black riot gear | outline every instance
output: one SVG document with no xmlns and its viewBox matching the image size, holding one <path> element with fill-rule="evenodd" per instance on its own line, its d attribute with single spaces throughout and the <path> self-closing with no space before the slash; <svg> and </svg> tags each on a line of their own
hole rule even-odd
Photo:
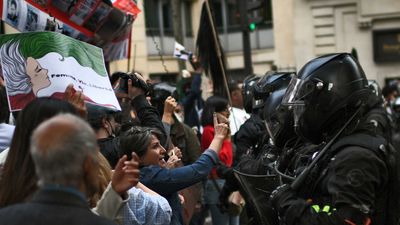
<svg viewBox="0 0 400 225">
<path fill-rule="evenodd" d="M 244 108 L 247 113 L 252 113 L 253 103 L 253 90 L 255 85 L 260 78 L 259 76 L 253 75 L 249 75 L 244 79 L 243 84 L 242 90 L 243 92 L 243 98 Z"/>
<path fill-rule="evenodd" d="M 258 93 L 263 93 L 265 97 L 263 101 L 264 106 L 263 111 L 263 117 L 266 123 L 267 132 L 275 145 L 280 148 L 284 145 L 287 140 L 294 136 L 292 115 L 288 108 L 289 107 L 281 106 L 281 102 L 284 96 L 287 87 L 294 73 L 280 73 L 274 72 L 266 74 L 258 83 L 257 86 Z"/>
<path fill-rule="evenodd" d="M 336 131 L 354 114 L 360 106 L 367 101 L 372 92 L 368 85 L 368 81 L 359 63 L 348 53 L 339 53 L 337 54 L 325 55 L 310 61 L 299 72 L 295 78 L 293 78 L 283 101 L 284 104 L 288 104 L 293 106 L 293 110 L 296 129 L 297 134 L 314 143 L 319 143 Z"/>
<path fill-rule="evenodd" d="M 248 215 L 252 222 L 251 224 L 265 224 L 270 225 L 277 224 L 277 217 L 268 200 L 270 194 L 279 184 L 279 178 L 275 173 L 271 165 L 278 155 L 277 146 L 271 145 L 264 123 L 257 114 L 253 113 L 250 118 L 241 127 L 235 135 L 234 140 L 237 147 L 235 161 L 240 160 L 236 165 L 236 169 L 234 170 L 234 174 L 237 180 L 239 190 L 245 199 L 248 210 Z M 287 73 L 269 72 L 260 79 L 254 87 L 254 95 L 256 109 L 262 114 L 267 111 L 266 115 L 272 119 L 278 114 L 274 112 L 280 104 L 288 84 L 291 79 L 292 73 Z M 279 144 L 284 142 L 294 134 L 293 126 L 286 127 L 293 132 L 286 132 L 286 135 L 282 135 Z"/>
<path fill-rule="evenodd" d="M 263 108 L 265 99 L 268 98 L 270 91 L 271 87 L 271 83 L 274 81 L 273 77 L 277 78 L 280 76 L 272 76 L 277 72 L 273 71 L 269 71 L 263 76 L 262 76 L 259 80 L 255 85 L 253 89 L 253 107 L 256 108 Z"/>
<path fill-rule="evenodd" d="M 384 132 L 377 132 L 379 126 L 386 128 L 384 115 L 381 111 L 381 102 L 378 96 L 368 84 L 365 75 L 357 61 L 350 54 L 340 53 L 320 57 L 309 62 L 299 71 L 298 76 L 293 78 L 282 102 L 293 109 L 294 121 L 298 134 L 305 139 L 315 143 L 321 143 L 309 156 L 309 164 L 295 179 L 291 184 L 276 189 L 271 196 L 271 202 L 278 213 L 280 222 L 287 225 L 296 224 L 353 224 L 357 225 L 378 224 L 398 224 L 399 172 L 399 153 L 393 149 L 384 137 Z M 298 154 L 303 149 L 296 149 Z M 297 166 L 293 171 L 299 171 Z M 301 157 L 300 154 L 293 157 Z"/>
</svg>

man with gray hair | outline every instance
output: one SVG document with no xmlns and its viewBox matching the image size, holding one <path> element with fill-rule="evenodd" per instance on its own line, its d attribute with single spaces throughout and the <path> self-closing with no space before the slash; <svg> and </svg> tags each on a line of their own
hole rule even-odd
<svg viewBox="0 0 400 225">
<path fill-rule="evenodd" d="M 98 151 L 95 134 L 89 125 L 81 119 L 75 116 L 68 114 L 62 114 L 54 117 L 44 122 L 34 131 L 31 141 L 31 152 L 35 165 L 37 176 L 38 176 L 40 189 L 30 202 L 19 204 L 4 208 L 0 210 L 0 225 L 25 224 L 38 224 L 45 225 L 49 224 L 70 225 L 78 224 L 80 225 L 91 224 L 110 225 L 115 223 L 104 218 L 99 217 L 90 211 L 86 198 L 97 191 L 99 182 L 98 178 L 99 166 L 96 155 Z"/>
</svg>

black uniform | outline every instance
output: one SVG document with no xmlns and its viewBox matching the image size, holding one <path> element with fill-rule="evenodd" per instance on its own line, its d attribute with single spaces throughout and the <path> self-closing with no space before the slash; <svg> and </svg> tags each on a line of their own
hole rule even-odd
<svg viewBox="0 0 400 225">
<path fill-rule="evenodd" d="M 342 139 L 332 146 L 323 159 L 313 169 L 312 174 L 318 174 L 318 176 L 309 181 L 299 190 L 298 194 L 286 192 L 287 196 L 280 199 L 276 203 L 281 219 L 284 224 L 347 224 L 351 225 L 356 224 L 385 224 L 388 201 L 388 192 L 389 170 L 386 160 L 387 155 L 385 148 L 382 148 L 387 144 L 383 138 L 365 134 L 354 134 L 349 137 Z M 352 140 L 357 139 L 358 142 L 365 143 L 363 147 L 358 144 L 351 144 Z"/>
<path fill-rule="evenodd" d="M 344 225 L 393 225 L 398 224 L 399 212 L 399 165 L 398 154 L 385 139 L 385 131 L 378 128 L 385 123 L 380 123 L 380 117 L 378 112 L 373 112 L 374 105 L 370 104 L 372 97 L 376 97 L 369 85 L 364 72 L 356 59 L 346 53 L 340 53 L 322 56 L 308 62 L 291 81 L 282 103 L 292 109 L 296 133 L 305 141 L 324 146 L 317 156 L 312 156 L 312 164 L 290 185 L 285 185 L 275 190 L 271 197 L 271 201 L 279 215 L 281 224 Z"/>
<path fill-rule="evenodd" d="M 263 143 L 264 137 L 266 133 L 266 129 L 264 123 L 258 115 L 253 113 L 249 119 L 242 125 L 234 137 L 234 142 L 236 146 L 236 150 L 235 154 L 234 163 L 232 164 L 236 165 L 241 159 L 241 157 L 250 151 L 254 154 L 257 150 Z"/>
<path fill-rule="evenodd" d="M 161 132 L 160 140 L 159 140 L 161 144 L 164 148 L 168 145 L 167 140 L 168 138 L 158 112 L 157 109 L 150 105 L 146 98 L 147 97 L 143 95 L 139 95 L 131 101 L 131 105 L 135 110 L 142 126 L 145 127 L 149 127 L 157 129 Z"/>
</svg>

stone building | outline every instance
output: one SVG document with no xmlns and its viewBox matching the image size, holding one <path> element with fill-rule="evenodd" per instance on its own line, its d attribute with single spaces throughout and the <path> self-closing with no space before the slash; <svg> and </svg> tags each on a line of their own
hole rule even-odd
<svg viewBox="0 0 400 225">
<path fill-rule="evenodd" d="M 271 20 L 266 22 L 271 26 L 264 26 L 251 33 L 253 69 L 255 73 L 262 74 L 271 69 L 271 65 L 276 65 L 279 70 L 297 70 L 309 60 L 317 56 L 328 53 L 356 51 L 360 62 L 364 68 L 368 78 L 378 80 L 382 85 L 386 78 L 400 77 L 400 1 L 395 0 L 267 0 L 267 4 L 271 4 L 272 12 Z M 152 77 L 168 76 L 160 79 L 173 79 L 178 72 L 178 63 L 172 56 L 173 44 L 174 40 L 171 33 L 171 19 L 169 1 L 161 0 L 146 0 L 144 6 L 141 0 L 137 2 L 141 8 L 150 7 L 148 2 L 153 2 L 154 11 L 144 9 L 134 24 L 132 42 L 132 56 L 130 66 Z M 227 56 L 229 73 L 235 78 L 244 77 L 243 70 L 244 65 L 243 60 L 241 34 L 234 17 L 233 9 L 237 0 L 212 0 L 216 9 L 216 17 L 221 41 Z M 194 50 L 194 44 L 199 22 L 202 0 L 182 1 L 182 17 L 185 36 L 183 44 L 190 50 Z M 122 70 L 127 68 L 127 61 L 112 63 L 111 70 Z M 158 18 L 158 23 L 149 29 L 145 26 L 150 24 L 144 20 L 148 18 Z M 163 57 L 163 63 L 160 59 L 160 53 Z"/>
<path fill-rule="evenodd" d="M 323 54 L 337 52 L 350 52 L 354 49 L 369 79 L 376 79 L 382 86 L 387 79 L 400 77 L 400 0 L 265 0 L 268 7 L 265 11 L 267 15 L 264 23 L 251 33 L 252 55 L 252 61 L 254 72 L 260 75 L 271 69 L 273 64 L 281 71 L 295 71 L 301 68 L 308 60 Z M 173 17 L 171 5 L 172 0 L 138 0 L 138 6 L 142 10 L 133 26 L 130 62 L 123 60 L 111 63 L 110 68 L 111 72 L 118 71 L 137 70 L 154 79 L 165 80 L 175 80 L 179 72 L 177 60 L 171 56 L 174 48 L 173 25 Z M 236 9 L 237 0 L 210 0 L 215 9 L 216 21 L 221 41 L 227 57 L 229 75 L 233 78 L 239 80 L 245 78 L 242 47 L 242 39 L 238 16 Z M 183 39 L 183 45 L 189 50 L 194 50 L 196 37 L 200 19 L 201 7 L 204 0 L 181 0 L 181 16 Z M 6 26 L 6 33 L 17 32 L 11 28 Z M 187 68 L 192 69 L 188 63 Z"/>
</svg>

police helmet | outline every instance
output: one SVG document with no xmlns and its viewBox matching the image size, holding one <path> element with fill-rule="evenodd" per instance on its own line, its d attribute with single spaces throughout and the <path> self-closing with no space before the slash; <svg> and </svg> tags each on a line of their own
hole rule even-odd
<svg viewBox="0 0 400 225">
<path fill-rule="evenodd" d="M 264 98 L 262 105 L 264 106 L 263 111 L 263 118 L 265 122 L 268 134 L 273 141 L 275 146 L 282 148 L 286 142 L 286 141 L 295 136 L 293 128 L 293 117 L 288 107 L 281 105 L 281 103 L 286 91 L 286 89 L 291 79 L 295 74 L 287 72 L 269 72 L 259 81 L 258 85 L 259 89 L 259 93 L 263 93 Z"/>
<path fill-rule="evenodd" d="M 255 85 L 260 78 L 259 76 L 253 75 L 249 75 L 244 79 L 243 84 L 242 90 L 243 92 L 243 98 L 244 108 L 248 114 L 252 112 L 253 104 L 253 90 Z"/>
<path fill-rule="evenodd" d="M 283 104 L 292 105 L 296 132 L 300 136 L 309 141 L 316 144 L 322 142 L 325 138 L 330 136 L 341 127 L 345 124 L 348 119 L 363 105 L 367 102 L 372 92 L 365 74 L 358 62 L 349 53 L 336 53 L 322 56 L 312 60 L 305 65 L 291 81 L 283 100 Z"/>
<path fill-rule="evenodd" d="M 282 72 L 268 71 L 265 75 L 261 77 L 254 87 L 253 92 L 254 97 L 253 100 L 253 107 L 256 108 L 263 108 L 265 100 L 268 98 L 270 93 L 274 90 L 279 89 L 281 85 L 283 85 L 287 86 L 287 84 L 290 80 L 290 77 L 287 77 L 292 73 Z"/>
</svg>

